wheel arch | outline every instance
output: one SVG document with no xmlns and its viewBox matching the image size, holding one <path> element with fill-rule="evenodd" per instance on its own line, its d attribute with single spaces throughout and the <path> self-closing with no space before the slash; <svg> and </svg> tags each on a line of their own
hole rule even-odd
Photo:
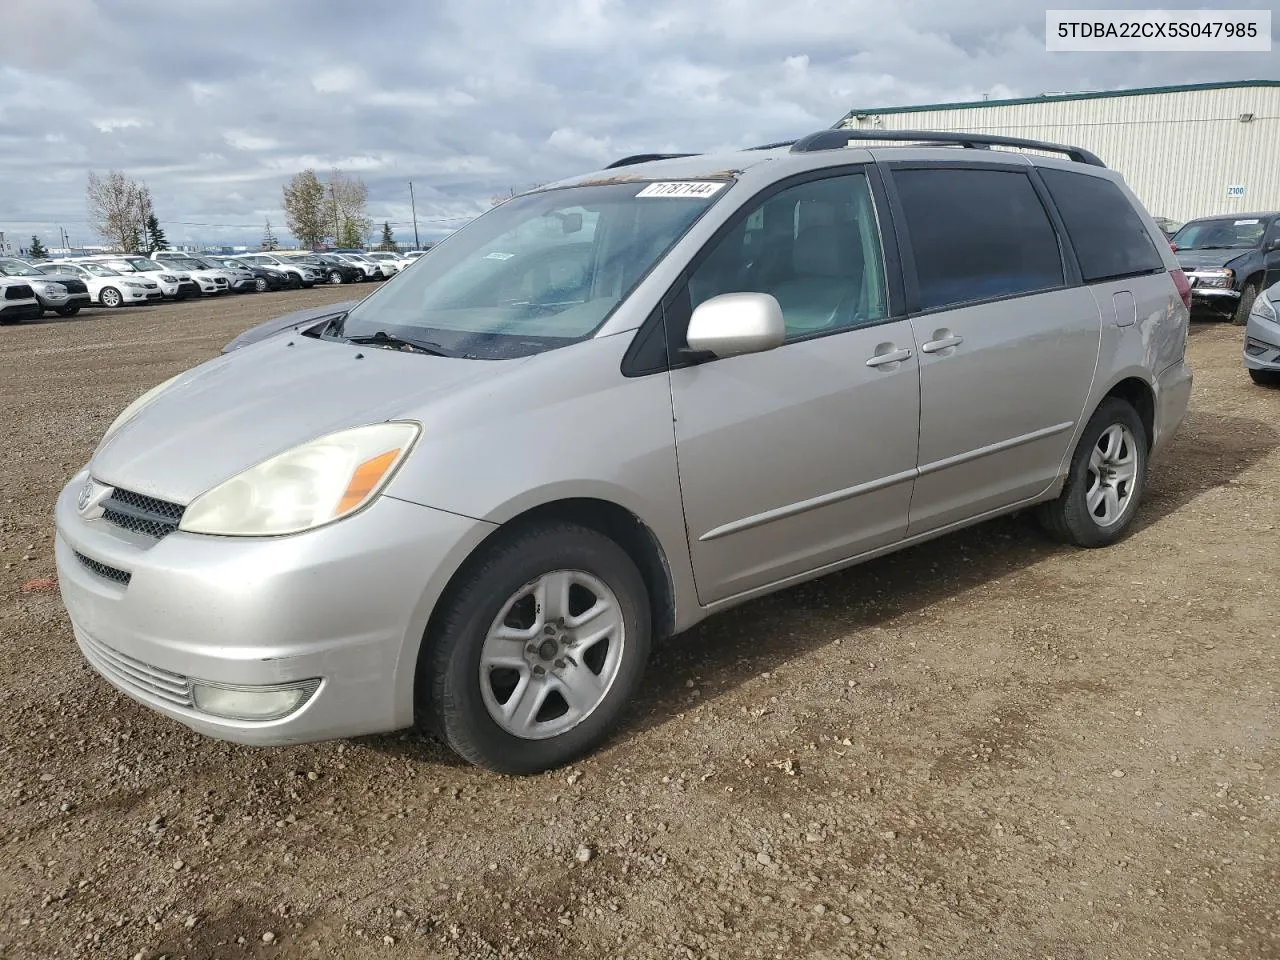
<svg viewBox="0 0 1280 960">
<path fill-rule="evenodd" d="M 1105 392 L 1094 406 L 1094 412 L 1109 398 L 1114 397 L 1124 400 L 1137 412 L 1146 433 L 1146 441 L 1149 452 L 1155 441 L 1155 407 L 1156 401 L 1154 389 L 1150 383 L 1141 377 L 1131 374 L 1120 379 Z"/>
</svg>

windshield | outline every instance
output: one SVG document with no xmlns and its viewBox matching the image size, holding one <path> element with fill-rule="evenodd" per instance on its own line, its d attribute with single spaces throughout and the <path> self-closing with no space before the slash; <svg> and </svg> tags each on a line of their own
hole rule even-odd
<svg viewBox="0 0 1280 960">
<path fill-rule="evenodd" d="M 153 260 L 139 258 L 134 260 L 129 261 L 138 272 L 151 271 L 163 271 L 167 269 L 175 269 L 174 265 L 165 266 Z"/>
<path fill-rule="evenodd" d="M 632 182 L 548 190 L 508 200 L 461 229 L 416 268 L 352 308 L 341 328 L 344 336 L 366 336 L 381 332 L 437 343 L 450 352 L 491 360 L 523 356 L 569 344 L 592 335 L 644 276 L 722 192 L 723 182 L 707 183 L 694 189 L 673 190 L 667 185 Z"/>
<path fill-rule="evenodd" d="M 94 276 L 99 277 L 120 276 L 119 272 L 101 264 L 93 263 L 87 263 L 79 265 L 82 269 Z"/>
<path fill-rule="evenodd" d="M 0 258 L 0 274 L 8 276 L 45 276 L 42 273 L 31 266 L 19 260 L 7 258 Z"/>
<path fill-rule="evenodd" d="M 217 265 L 202 258 L 193 257 L 183 261 L 183 264 L 193 269 L 218 269 Z"/>
<path fill-rule="evenodd" d="M 1223 218 L 1191 222 L 1182 227 L 1171 239 L 1178 251 L 1202 249 L 1244 249 L 1258 246 L 1267 227 L 1267 222 L 1259 218 Z"/>
</svg>

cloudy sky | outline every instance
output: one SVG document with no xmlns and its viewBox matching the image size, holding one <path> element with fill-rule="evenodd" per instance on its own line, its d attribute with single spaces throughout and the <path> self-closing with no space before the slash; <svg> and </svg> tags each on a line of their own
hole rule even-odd
<svg viewBox="0 0 1280 960">
<path fill-rule="evenodd" d="M 898 0 L 896 8 L 879 0 L 360 0 L 1 0 L 0 5 L 0 229 L 26 243 L 33 232 L 53 246 L 62 226 L 76 243 L 92 242 L 83 203 L 86 171 L 118 168 L 148 184 L 171 242 L 258 242 L 267 216 L 282 238 L 281 184 L 298 169 L 339 167 L 366 179 L 373 219 L 391 221 L 399 241 L 413 241 L 407 181 L 414 181 L 421 237 L 435 237 L 488 207 L 492 195 L 598 167 L 626 153 L 656 150 L 698 151 L 785 139 L 831 125 L 852 108 L 1189 82 L 1280 77 L 1276 54 L 1046 54 L 1043 6 L 1020 0 Z M 1269 7 L 1254 0 L 1236 0 L 1231 7 Z M 1166 8 L 1219 5 L 1173 1 Z"/>
</svg>

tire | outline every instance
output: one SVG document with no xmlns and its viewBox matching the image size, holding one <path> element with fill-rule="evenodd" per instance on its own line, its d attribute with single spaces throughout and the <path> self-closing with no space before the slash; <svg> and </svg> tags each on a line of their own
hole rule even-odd
<svg viewBox="0 0 1280 960">
<path fill-rule="evenodd" d="M 1280 371 L 1262 370 L 1249 368 L 1248 372 L 1250 377 L 1255 384 L 1274 387 L 1280 386 Z"/>
<path fill-rule="evenodd" d="M 292 273 L 288 273 L 288 289 L 301 289 L 303 285 L 302 279 L 298 274 Z"/>
<path fill-rule="evenodd" d="M 329 272 L 328 279 L 328 283 L 335 285 L 342 285 L 345 281 L 340 271 L 333 270 Z"/>
<path fill-rule="evenodd" d="M 1255 302 L 1259 292 L 1258 284 L 1249 281 L 1242 290 L 1241 296 L 1232 319 L 1234 326 L 1244 326 Z"/>
<path fill-rule="evenodd" d="M 110 286 L 102 289 L 99 295 L 100 302 L 104 307 L 113 308 L 119 308 L 123 303 L 123 297 L 119 290 Z"/>
<path fill-rule="evenodd" d="M 649 597 L 637 566 L 619 545 L 597 532 L 567 522 L 528 527 L 478 554 L 455 581 L 461 585 L 445 595 L 420 650 L 416 680 L 417 716 L 466 761 L 501 773 L 532 774 L 562 766 L 587 753 L 607 737 L 640 682 L 649 653 L 651 631 Z M 538 605 L 529 589 L 546 581 L 552 594 L 570 598 L 565 616 L 582 613 L 581 603 L 603 604 L 601 616 L 612 616 L 617 626 L 586 647 L 574 647 L 572 627 L 560 635 L 562 621 L 549 622 L 559 606 L 554 600 Z M 530 736 L 513 734 L 514 720 L 502 725 L 494 715 L 508 705 L 518 717 L 524 704 Z M 520 669 L 497 666 L 482 674 L 482 658 L 495 649 L 518 660 Z M 489 639 L 492 630 L 532 630 L 523 640 Z M 575 682 L 587 708 L 576 710 L 560 692 L 571 694 Z M 575 581 L 574 589 L 554 590 L 557 577 Z M 597 682 L 606 677 L 602 695 Z"/>
<path fill-rule="evenodd" d="M 256 277 L 254 284 L 254 289 L 259 293 L 267 291 L 269 286 L 266 277 Z"/>
<path fill-rule="evenodd" d="M 1038 519 L 1048 533 L 1061 542 L 1088 548 L 1107 546 L 1121 539 L 1130 528 L 1145 489 L 1149 440 L 1141 419 L 1131 405 L 1119 398 L 1109 397 L 1102 402 L 1089 421 L 1072 456 L 1066 483 L 1059 498 L 1039 507 Z M 1096 450 L 1104 466 L 1110 469 L 1106 441 L 1115 437 L 1123 438 L 1124 453 L 1129 458 L 1131 470 L 1122 465 L 1115 468 L 1117 476 L 1109 482 L 1103 478 L 1096 481 L 1104 494 L 1091 509 L 1095 480 L 1099 475 L 1093 458 Z M 1104 493 L 1108 488 L 1115 490 L 1121 502 L 1114 518 L 1104 519 L 1097 511 L 1109 512 L 1115 503 Z"/>
<path fill-rule="evenodd" d="M 77 315 L 81 308 L 81 304 L 72 304 L 55 309 L 56 314 L 62 317 L 71 317 Z"/>
</svg>

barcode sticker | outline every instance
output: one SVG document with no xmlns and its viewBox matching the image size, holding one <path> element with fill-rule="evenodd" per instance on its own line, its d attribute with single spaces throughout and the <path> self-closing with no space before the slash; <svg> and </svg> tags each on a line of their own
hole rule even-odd
<svg viewBox="0 0 1280 960">
<path fill-rule="evenodd" d="M 689 182 L 657 182 L 648 184 L 637 194 L 637 198 L 661 197 L 666 198 L 706 198 L 713 195 L 725 186 L 725 182 Z"/>
</svg>

